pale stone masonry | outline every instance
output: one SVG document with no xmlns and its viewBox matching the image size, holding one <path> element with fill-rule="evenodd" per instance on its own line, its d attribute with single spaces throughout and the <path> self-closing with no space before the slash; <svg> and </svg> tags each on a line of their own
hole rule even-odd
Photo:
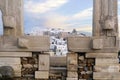
<svg viewBox="0 0 120 80">
<path fill-rule="evenodd" d="M 13 68 L 14 72 L 14 78 L 24 78 L 24 76 L 26 76 L 30 79 L 31 75 L 27 74 L 26 72 L 33 74 L 32 78 L 36 79 L 49 80 L 50 77 L 54 78 L 55 76 L 55 80 L 58 80 L 60 77 L 60 80 L 82 80 L 86 79 L 103 80 L 120 80 L 120 70 L 118 57 L 119 45 L 118 30 L 117 0 L 94 0 L 93 9 L 93 36 L 91 37 L 85 37 L 70 36 L 67 38 L 68 42 L 67 41 L 68 48 L 70 53 L 67 54 L 67 57 L 58 58 L 56 57 L 52 59 L 46 51 L 49 51 L 50 45 L 49 37 L 47 36 L 29 36 L 23 35 L 23 0 L 0 0 L 0 9 L 2 12 L 2 16 L 4 32 L 3 36 L 0 36 L 0 68 L 4 66 L 9 66 L 7 67 Z M 4 75 L 9 76 L 5 74 L 7 73 L 0 71 L 0 75 Z M 13 72 L 10 72 L 10 70 L 6 70 L 8 74 L 9 73 L 12 74 Z M 59 61 L 60 59 L 65 60 L 63 61 Z M 60 75 L 55 74 L 60 72 Z"/>
<path fill-rule="evenodd" d="M 11 36 L 9 35 L 18 36 L 23 36 L 23 0 L 0 0 L 0 10 L 2 11 L 3 19 L 4 31 L 4 35 L 8 35 Z"/>
<path fill-rule="evenodd" d="M 8 66 L 12 67 L 14 71 L 15 77 L 19 77 L 23 76 L 22 73 L 22 65 L 24 64 L 21 64 L 21 57 L 33 57 L 32 52 L 36 52 L 49 51 L 49 45 L 50 47 L 49 41 L 49 37 L 47 36 L 28 36 L 24 35 L 23 26 L 23 8 L 23 0 L 0 0 L 0 9 L 2 13 L 3 27 L 4 31 L 3 36 L 0 36 L 0 67 L 3 66 Z M 42 72 L 38 72 L 40 71 L 36 72 L 36 78 L 42 78 L 40 77 L 46 73 Z M 44 60 L 44 55 L 40 57 L 43 57 L 44 63 L 45 61 L 47 62 L 45 66 L 48 67 L 47 72 L 48 74 L 49 72 L 49 64 L 48 64 L 49 59 L 48 58 L 48 61 Z M 42 74 L 41 76 L 37 76 L 38 74 Z M 50 75 L 46 75 L 48 79 L 49 76 Z M 1 72 L 0 74 L 3 75 L 5 75 Z M 7 72 L 10 73 L 12 72 Z M 49 56 L 47 57 L 49 58 Z M 29 63 L 28 65 L 30 65 Z"/>
<path fill-rule="evenodd" d="M 93 75 L 93 79 L 96 80 L 107 80 L 105 79 L 112 80 L 119 80 L 120 78 L 119 76 L 120 74 L 119 70 L 120 71 L 118 55 L 119 47 L 118 29 L 118 23 L 117 6 L 117 0 L 94 0 L 93 7 L 93 37 L 79 37 L 71 36 L 73 37 L 68 37 L 68 47 L 69 51 L 76 52 L 74 55 L 76 55 L 76 53 L 81 54 L 85 54 L 85 58 L 93 58 L 95 59 L 95 63 L 93 67 L 94 68 Z M 67 79 L 70 80 L 72 79 Z M 69 73 L 68 74 L 69 76 Z"/>
</svg>

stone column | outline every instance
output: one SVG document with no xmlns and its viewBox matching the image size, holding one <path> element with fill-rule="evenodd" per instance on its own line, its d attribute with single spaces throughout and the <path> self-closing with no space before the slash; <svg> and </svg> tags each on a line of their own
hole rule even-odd
<svg viewBox="0 0 120 80">
<path fill-rule="evenodd" d="M 111 36 L 109 37 L 116 36 L 117 38 L 118 34 L 118 27 L 117 12 L 117 0 L 94 0 L 94 4 L 93 19 L 93 36 L 99 36 L 97 37 L 102 36 Z"/>
<path fill-rule="evenodd" d="M 106 44 L 102 46 L 105 47 L 107 47 L 112 48 L 110 47 L 116 48 L 116 52 L 118 52 L 118 49 L 119 45 L 118 47 L 119 42 L 118 35 L 118 21 L 117 17 L 118 19 L 117 12 L 117 1 L 119 0 L 94 0 L 94 4 L 93 15 L 93 36 L 98 39 L 101 40 L 103 40 L 103 43 Z M 95 44 L 98 44 L 98 42 L 95 42 Z M 93 41 L 94 43 L 94 40 Z M 107 40 L 109 41 L 106 41 Z"/>
<path fill-rule="evenodd" d="M 93 14 L 94 12 L 93 19 L 93 36 L 99 38 L 104 39 L 103 43 L 108 45 L 104 46 L 106 47 L 107 46 L 106 50 L 108 48 L 110 51 L 111 47 L 115 48 L 118 48 L 118 45 L 116 44 L 120 44 L 118 42 L 118 22 L 117 17 L 118 19 L 117 14 L 117 0 L 94 0 L 94 10 Z M 105 53 L 104 51 L 100 53 L 94 53 L 90 54 L 88 53 L 86 54 L 92 56 L 92 58 L 95 58 L 95 67 L 94 65 L 95 72 L 93 74 L 93 79 L 96 80 L 107 80 L 105 79 L 110 80 L 118 80 L 120 79 L 119 74 L 120 76 L 120 70 L 118 56 L 118 50 L 116 49 L 116 52 L 111 51 L 110 53 Z M 98 42 L 94 40 L 95 44 L 98 45 Z M 97 40 L 100 42 L 100 39 Z M 107 42 L 105 41 L 108 40 Z M 95 47 L 96 49 L 96 46 Z"/>
<path fill-rule="evenodd" d="M 4 35 L 11 36 L 9 35 L 14 36 L 22 36 L 23 34 L 23 0 L 0 0 L 0 4 L 1 2 L 0 7 L 0 8 L 2 11 L 3 24 L 4 28 L 3 27 L 4 31 Z"/>
</svg>

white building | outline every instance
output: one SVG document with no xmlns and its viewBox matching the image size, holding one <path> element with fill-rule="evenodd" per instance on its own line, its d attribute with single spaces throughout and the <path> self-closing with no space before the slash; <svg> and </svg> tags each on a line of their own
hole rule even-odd
<svg viewBox="0 0 120 80">
<path fill-rule="evenodd" d="M 60 29 L 50 28 L 45 30 L 41 30 L 41 29 L 37 27 L 38 28 L 34 28 L 31 33 L 30 35 L 39 35 L 37 36 L 41 35 L 45 35 L 50 36 L 50 49 L 52 53 L 52 51 L 55 52 L 56 55 L 59 56 L 61 55 L 66 56 L 66 55 L 68 52 L 67 42 L 66 37 L 68 37 L 70 35 L 75 35 L 79 36 L 77 35 L 81 36 L 85 36 L 86 35 L 82 34 L 79 32 L 75 30 L 72 31 L 74 32 L 69 33 L 71 32 L 67 32 L 62 29 Z"/>
<path fill-rule="evenodd" d="M 51 33 L 52 34 L 50 38 L 50 45 L 51 43 L 50 48 L 51 50 L 55 51 L 56 55 L 58 56 L 62 55 L 66 55 L 68 53 L 67 44 L 67 40 L 66 40 L 62 37 L 60 37 L 61 33 L 62 31 L 63 33 L 63 30 L 57 29 L 51 29 L 51 31 L 49 30 Z"/>
</svg>

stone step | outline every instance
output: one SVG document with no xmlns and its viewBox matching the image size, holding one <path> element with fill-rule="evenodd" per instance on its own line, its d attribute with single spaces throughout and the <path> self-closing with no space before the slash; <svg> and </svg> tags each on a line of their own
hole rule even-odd
<svg viewBox="0 0 120 80">
<path fill-rule="evenodd" d="M 0 57 L 32 57 L 32 52 L 0 52 Z"/>
<path fill-rule="evenodd" d="M 95 65 L 110 65 L 119 64 L 119 59 L 117 58 L 112 58 L 114 59 L 110 58 L 96 58 L 95 61 Z"/>
<path fill-rule="evenodd" d="M 78 80 L 78 78 L 68 78 L 65 80 Z"/>
<path fill-rule="evenodd" d="M 11 64 L 9 65 L 16 64 L 21 64 L 21 59 L 20 58 L 12 57 L 0 57 L 0 65 L 7 65 Z"/>
<path fill-rule="evenodd" d="M 67 73 L 67 77 L 72 78 L 78 78 L 78 73 L 74 71 L 68 71 Z"/>
<path fill-rule="evenodd" d="M 120 80 L 120 72 L 111 72 L 113 73 L 105 72 L 94 72 L 93 75 L 93 79 L 96 79 L 94 80 L 98 79 L 105 80 L 103 79 L 110 80 Z"/>
<path fill-rule="evenodd" d="M 106 65 L 108 66 L 104 65 L 94 66 L 95 73 L 96 72 L 119 72 L 120 70 L 120 65 L 118 64 L 116 65 Z"/>
<path fill-rule="evenodd" d="M 67 61 L 66 56 L 50 56 L 50 66 L 60 67 L 61 66 L 66 66 L 67 65 Z"/>
<path fill-rule="evenodd" d="M 32 52 L 0 52 L 0 57 L 32 57 Z"/>
<path fill-rule="evenodd" d="M 120 79 L 93 79 L 96 80 L 120 80 Z"/>
<path fill-rule="evenodd" d="M 86 53 L 86 58 L 118 58 L 118 53 Z"/>
<path fill-rule="evenodd" d="M 35 71 L 35 79 L 48 79 L 49 77 L 49 71 Z"/>
</svg>

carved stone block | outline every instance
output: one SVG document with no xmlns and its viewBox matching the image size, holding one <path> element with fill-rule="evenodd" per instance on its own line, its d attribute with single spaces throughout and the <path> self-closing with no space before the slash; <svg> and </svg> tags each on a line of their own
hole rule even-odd
<svg viewBox="0 0 120 80">
<path fill-rule="evenodd" d="M 32 57 L 32 52 L 0 52 L 0 57 Z"/>
<path fill-rule="evenodd" d="M 103 48 L 103 39 L 93 39 L 93 49 L 98 49 L 98 50 Z"/>
<path fill-rule="evenodd" d="M 30 42 L 28 40 L 23 38 L 19 38 L 18 41 L 18 47 L 23 48 L 29 48 L 28 42 Z"/>
<path fill-rule="evenodd" d="M 50 57 L 47 53 L 46 55 L 44 54 L 40 54 L 39 57 L 39 70 L 45 70 L 49 71 L 50 63 Z"/>
<path fill-rule="evenodd" d="M 114 59 L 110 58 L 96 58 L 95 61 L 95 65 L 107 65 L 105 66 L 110 65 L 114 65 L 119 63 L 119 59 L 117 58 L 112 58 Z"/>
<path fill-rule="evenodd" d="M 118 53 L 86 53 L 86 58 L 118 58 Z"/>
<path fill-rule="evenodd" d="M 105 20 L 105 25 L 103 29 L 108 30 L 110 30 L 114 29 L 115 23 L 114 18 L 113 20 L 112 16 L 108 16 L 108 18 L 109 19 Z"/>
<path fill-rule="evenodd" d="M 22 66 L 20 64 L 16 65 L 18 64 L 14 65 L 0 65 L 0 67 L 3 66 L 9 66 L 13 68 L 15 77 L 21 77 L 21 70 Z"/>
<path fill-rule="evenodd" d="M 9 66 L 13 68 L 14 72 L 16 77 L 21 77 L 21 69 L 22 65 L 21 67 L 21 62 L 20 58 L 8 57 L 0 57 L 0 67 L 5 66 Z"/>
<path fill-rule="evenodd" d="M 119 72 L 120 68 L 119 64 L 115 64 L 117 65 L 107 65 L 109 66 L 104 65 L 94 66 L 94 68 L 96 72 Z"/>
<path fill-rule="evenodd" d="M 111 73 L 105 72 L 94 72 L 93 75 L 93 79 L 98 80 L 120 80 L 120 75 L 119 77 L 120 73 L 120 72 L 115 72 Z"/>
<path fill-rule="evenodd" d="M 71 36 L 69 37 L 68 37 L 67 41 L 68 39 L 68 50 L 75 52 L 85 52 L 91 48 L 90 46 L 92 45 L 90 44 L 92 39 L 89 37 L 81 37 L 75 36 Z"/>
<path fill-rule="evenodd" d="M 67 80 L 78 80 L 78 78 L 67 78 Z"/>
<path fill-rule="evenodd" d="M 67 77 L 72 78 L 77 78 L 78 77 L 78 73 L 74 71 L 68 71 L 67 73 Z"/>
<path fill-rule="evenodd" d="M 21 64 L 21 62 L 20 58 L 8 57 L 0 57 L 0 65 L 15 64 Z"/>
<path fill-rule="evenodd" d="M 67 54 L 67 69 L 70 71 L 77 71 L 78 69 L 78 54 L 76 53 L 71 53 Z"/>
<path fill-rule="evenodd" d="M 12 16 L 3 16 L 3 21 L 4 27 L 13 29 L 14 27 L 15 29 L 16 23 L 15 18 Z"/>
<path fill-rule="evenodd" d="M 51 56 L 50 59 L 50 66 L 55 66 L 57 67 L 62 66 L 66 66 L 67 62 L 66 56 Z"/>
<path fill-rule="evenodd" d="M 48 79 L 49 77 L 49 72 L 47 71 L 36 71 L 35 74 L 35 79 Z"/>
</svg>

